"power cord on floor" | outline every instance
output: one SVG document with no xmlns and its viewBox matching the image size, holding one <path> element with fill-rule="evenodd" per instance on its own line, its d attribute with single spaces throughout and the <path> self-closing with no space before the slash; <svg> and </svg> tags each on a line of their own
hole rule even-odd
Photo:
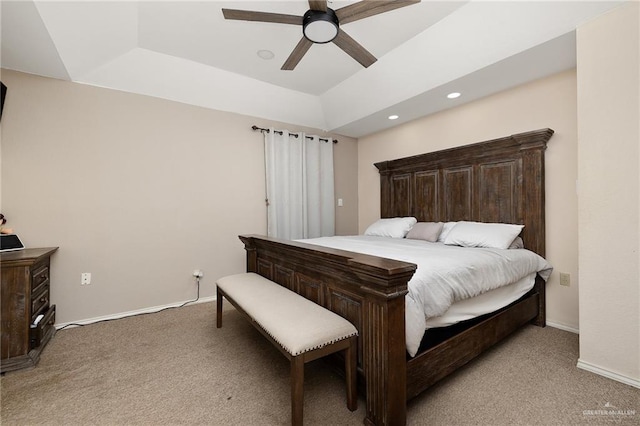
<svg viewBox="0 0 640 426">
<path fill-rule="evenodd" d="M 101 320 L 85 324 L 71 323 L 67 324 L 60 328 L 55 331 L 63 330 L 68 327 L 83 327 L 83 326 L 95 324 L 103 322 L 107 322 L 121 319 L 133 317 L 140 316 L 162 312 L 166 310 L 180 308 L 185 306 L 191 303 L 194 303 L 198 301 L 200 297 L 200 283 L 201 275 L 194 275 L 196 280 L 197 288 L 197 294 L 196 298 L 192 300 L 186 301 L 180 305 L 176 306 L 170 306 L 160 309 L 156 311 L 144 312 L 132 315 L 130 315 L 118 318 L 112 318 Z"/>
</svg>

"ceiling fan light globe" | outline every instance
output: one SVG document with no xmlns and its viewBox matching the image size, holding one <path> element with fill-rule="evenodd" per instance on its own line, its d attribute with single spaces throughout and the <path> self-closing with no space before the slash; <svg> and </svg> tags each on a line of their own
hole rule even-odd
<svg viewBox="0 0 640 426">
<path fill-rule="evenodd" d="M 306 12 L 303 18 L 303 34 L 310 42 L 321 44 L 331 42 L 338 34 L 339 25 L 337 16 L 335 14 L 329 7 L 326 12 L 311 10 Z"/>
</svg>

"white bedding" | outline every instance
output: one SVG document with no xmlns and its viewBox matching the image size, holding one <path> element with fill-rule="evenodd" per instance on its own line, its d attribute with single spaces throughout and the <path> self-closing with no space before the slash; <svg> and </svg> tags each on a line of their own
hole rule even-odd
<svg viewBox="0 0 640 426">
<path fill-rule="evenodd" d="M 534 287 L 535 281 L 536 273 L 532 273 L 514 283 L 488 291 L 478 296 L 455 302 L 451 306 L 442 316 L 428 318 L 426 321 L 426 329 L 451 326 L 460 322 L 472 319 L 498 310 L 518 300 Z"/>
<path fill-rule="evenodd" d="M 408 284 L 408 293 L 405 298 L 406 310 L 406 334 L 407 350 L 411 356 L 415 356 L 425 331 L 427 319 L 442 316 L 453 303 L 474 297 L 494 289 L 508 285 L 536 272 L 546 281 L 551 274 L 552 266 L 543 258 L 529 250 L 515 249 L 468 248 L 416 240 L 370 236 L 349 236 L 345 237 L 324 237 L 299 241 L 307 243 L 413 263 L 417 265 L 417 270 Z"/>
</svg>

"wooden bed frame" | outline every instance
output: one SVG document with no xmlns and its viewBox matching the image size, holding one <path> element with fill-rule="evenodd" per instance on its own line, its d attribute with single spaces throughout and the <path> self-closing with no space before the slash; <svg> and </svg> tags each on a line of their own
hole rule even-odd
<svg viewBox="0 0 640 426">
<path fill-rule="evenodd" d="M 518 301 L 413 358 L 407 356 L 405 338 L 405 297 L 408 282 L 417 268 L 414 264 L 295 242 L 253 235 L 240 236 L 247 253 L 247 271 L 257 273 L 290 289 L 346 318 L 356 326 L 360 334 L 358 345 L 358 370 L 366 389 L 366 424 L 385 425 L 404 425 L 406 421 L 406 402 L 442 378 L 451 373 L 523 325 L 532 322 L 539 326 L 545 326 L 545 282 L 538 276 L 534 289 Z M 522 235 L 526 248 L 545 256 L 544 152 L 553 130 L 543 129 L 479 143 L 406 158 L 376 163 L 381 179 L 381 217 L 414 216 L 420 221 L 455 221 L 463 220 L 525 224 Z"/>
</svg>

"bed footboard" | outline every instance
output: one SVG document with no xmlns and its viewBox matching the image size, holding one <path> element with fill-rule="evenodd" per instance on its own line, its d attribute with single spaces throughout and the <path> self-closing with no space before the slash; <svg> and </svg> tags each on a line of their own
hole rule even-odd
<svg viewBox="0 0 640 426">
<path fill-rule="evenodd" d="M 405 306 L 404 297 L 407 292 L 407 284 L 415 272 L 416 266 L 409 263 L 256 235 L 240 236 L 247 252 L 247 272 L 255 272 L 301 295 L 349 320 L 359 330 L 358 369 L 366 388 L 366 413 L 365 424 L 405 425 L 406 421 L 407 375 L 405 333 Z"/>
</svg>

